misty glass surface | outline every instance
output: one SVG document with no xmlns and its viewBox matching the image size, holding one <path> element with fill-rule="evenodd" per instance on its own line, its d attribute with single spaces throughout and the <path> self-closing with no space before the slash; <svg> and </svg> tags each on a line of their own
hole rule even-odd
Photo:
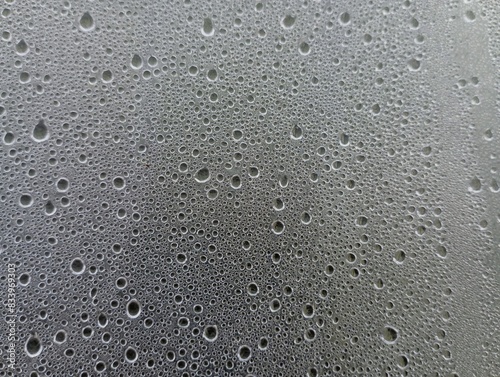
<svg viewBox="0 0 500 377">
<path fill-rule="evenodd" d="M 0 315 L 0 376 L 56 377 L 127 376 L 269 376 L 496 377 L 500 375 L 500 132 L 499 111 L 500 3 L 494 0 L 218 1 L 4 0 L 0 7 Z"/>
</svg>

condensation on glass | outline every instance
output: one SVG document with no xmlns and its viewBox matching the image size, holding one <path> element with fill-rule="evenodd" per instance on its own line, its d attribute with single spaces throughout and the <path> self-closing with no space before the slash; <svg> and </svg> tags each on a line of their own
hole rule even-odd
<svg viewBox="0 0 500 377">
<path fill-rule="evenodd" d="M 494 1 L 150 1 L 51 1 L 5 0 L 0 8 L 0 139 L 2 147 L 0 189 L 0 260 L 1 327 L 0 376 L 284 376 L 372 376 L 491 377 L 500 376 L 500 295 L 499 56 L 499 4 Z"/>
</svg>

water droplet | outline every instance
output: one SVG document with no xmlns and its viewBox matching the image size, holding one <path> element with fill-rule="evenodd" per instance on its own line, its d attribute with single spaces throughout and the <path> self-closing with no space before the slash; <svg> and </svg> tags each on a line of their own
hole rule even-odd
<svg viewBox="0 0 500 377">
<path fill-rule="evenodd" d="M 365 227 L 366 226 L 368 222 L 368 218 L 364 216 L 359 216 L 356 220 L 356 225 L 361 227 Z"/>
<path fill-rule="evenodd" d="M 13 144 L 15 140 L 15 137 L 13 133 L 12 132 L 8 132 L 4 135 L 3 142 L 4 140 L 4 144 L 9 145 Z"/>
<path fill-rule="evenodd" d="M 307 212 L 303 212 L 300 219 L 303 224 L 307 225 L 311 223 L 312 219 L 311 215 Z"/>
<path fill-rule="evenodd" d="M 280 211 L 284 209 L 285 207 L 285 205 L 282 199 L 280 198 L 275 198 L 273 201 L 273 207 L 276 211 Z"/>
<path fill-rule="evenodd" d="M 233 189 L 237 189 L 241 188 L 242 184 L 241 179 L 238 175 L 232 176 L 230 184 Z"/>
<path fill-rule="evenodd" d="M 195 66 L 190 66 L 188 70 L 189 74 L 192 76 L 196 76 L 198 73 L 198 68 Z"/>
<path fill-rule="evenodd" d="M 279 183 L 282 188 L 284 188 L 288 186 L 289 181 L 287 175 L 284 175 L 279 178 Z"/>
<path fill-rule="evenodd" d="M 217 71 L 215 69 L 211 69 L 207 72 L 207 76 L 208 80 L 213 81 L 215 81 L 217 79 L 218 75 Z"/>
<path fill-rule="evenodd" d="M 302 313 L 305 318 L 312 318 L 314 315 L 314 309 L 313 305 L 309 304 L 305 304 L 302 309 Z"/>
<path fill-rule="evenodd" d="M 125 186 L 125 181 L 123 177 L 118 176 L 113 179 L 113 186 L 115 189 L 120 190 L 124 188 Z"/>
<path fill-rule="evenodd" d="M 26 207 L 24 208 L 30 207 L 33 203 L 33 199 L 31 195 L 27 194 L 22 194 L 19 200 L 20 207 Z"/>
<path fill-rule="evenodd" d="M 57 181 L 56 186 L 56 187 L 59 192 L 64 192 L 68 190 L 69 188 L 69 181 L 65 178 L 61 178 Z"/>
<path fill-rule="evenodd" d="M 473 192 L 477 192 L 481 191 L 482 185 L 480 180 L 476 177 L 475 177 L 470 181 L 469 186 L 469 190 Z"/>
<path fill-rule="evenodd" d="M 201 30 L 203 35 L 209 37 L 214 35 L 214 28 L 213 21 L 209 18 L 204 18 L 203 23 L 202 30 Z"/>
<path fill-rule="evenodd" d="M 35 357 L 39 356 L 42 351 L 43 348 L 40 341 L 39 337 L 37 335 L 33 335 L 28 338 L 28 339 L 25 345 L 25 350 L 29 357 Z"/>
<path fill-rule="evenodd" d="M 388 344 L 394 344 L 397 340 L 399 336 L 399 334 L 398 330 L 390 326 L 385 326 L 382 331 L 382 340 Z"/>
<path fill-rule="evenodd" d="M 58 330 L 54 336 L 54 342 L 58 344 L 62 344 L 62 343 L 66 342 L 67 336 L 67 335 L 66 331 L 62 330 Z"/>
<path fill-rule="evenodd" d="M 56 209 L 52 202 L 49 200 L 45 205 L 45 211 L 46 215 L 51 215 L 55 213 Z"/>
<path fill-rule="evenodd" d="M 244 346 L 240 346 L 238 352 L 238 357 L 240 361 L 246 361 L 250 359 L 251 355 L 251 348 L 245 345 Z"/>
<path fill-rule="evenodd" d="M 127 315 L 131 318 L 136 318 L 140 315 L 141 311 L 141 309 L 140 305 L 138 301 L 134 299 L 135 300 L 131 300 L 127 305 Z"/>
<path fill-rule="evenodd" d="M 125 359 L 128 361 L 126 362 L 132 363 L 136 361 L 138 357 L 136 350 L 130 347 L 126 349 L 125 354 Z"/>
<path fill-rule="evenodd" d="M 306 42 L 302 42 L 299 46 L 299 51 L 301 55 L 308 55 L 310 52 L 310 45 Z"/>
<path fill-rule="evenodd" d="M 404 251 L 400 250 L 397 250 L 393 259 L 395 263 L 400 264 L 402 264 L 404 261 L 406 257 L 406 253 Z"/>
<path fill-rule="evenodd" d="M 208 341 L 211 342 L 213 342 L 217 340 L 218 334 L 218 329 L 216 325 L 209 325 L 207 326 L 206 326 L 203 332 L 203 338 Z"/>
<path fill-rule="evenodd" d="M 48 129 L 43 120 L 40 120 L 36 126 L 34 128 L 32 133 L 32 137 L 36 142 L 40 142 L 45 141 L 49 138 L 49 133 Z"/>
<path fill-rule="evenodd" d="M 87 12 L 85 12 L 80 19 L 79 23 L 80 25 L 80 29 L 83 31 L 88 32 L 94 30 L 95 26 L 94 21 L 91 15 Z"/>
<path fill-rule="evenodd" d="M 417 60 L 413 58 L 408 61 L 408 69 L 411 71 L 417 71 L 420 69 L 421 65 L 420 61 Z"/>
<path fill-rule="evenodd" d="M 349 143 L 349 136 L 347 134 L 343 133 L 341 133 L 340 136 L 339 141 L 340 139 L 340 145 L 343 146 L 347 146 Z"/>
<path fill-rule="evenodd" d="M 131 60 L 131 68 L 138 70 L 143 67 L 143 61 L 142 57 L 137 54 L 134 54 Z"/>
<path fill-rule="evenodd" d="M 258 288 L 257 284 L 253 283 L 249 283 L 247 287 L 247 293 L 252 296 L 256 296 L 259 292 L 259 288 Z"/>
<path fill-rule="evenodd" d="M 104 83 L 108 83 L 112 81 L 113 79 L 113 75 L 111 71 L 110 70 L 106 70 L 102 72 L 102 80 Z"/>
<path fill-rule="evenodd" d="M 286 15 L 282 20 L 281 22 L 281 26 L 286 29 L 289 29 L 293 27 L 295 23 L 296 19 L 297 18 L 290 15 Z"/>
<path fill-rule="evenodd" d="M 207 197 L 211 200 L 215 200 L 218 196 L 218 190 L 216 189 L 210 189 L 207 193 Z"/>
<path fill-rule="evenodd" d="M 436 249 L 437 255 L 442 258 L 446 258 L 447 254 L 447 249 L 442 245 L 438 245 Z"/>
<path fill-rule="evenodd" d="M 278 235 L 282 234 L 284 232 L 285 228 L 285 227 L 284 223 L 278 220 L 277 220 L 273 222 L 271 228 L 274 233 Z"/>
<path fill-rule="evenodd" d="M 468 22 L 474 22 L 476 18 L 476 17 L 475 13 L 471 10 L 467 10 L 464 15 L 464 19 Z"/>
<path fill-rule="evenodd" d="M 208 168 L 205 167 L 200 169 L 196 172 L 194 177 L 197 182 L 202 183 L 208 182 L 210 179 L 210 173 L 208 169 Z"/>
<path fill-rule="evenodd" d="M 85 270 L 85 265 L 83 261 L 79 258 L 75 258 L 71 263 L 70 267 L 72 272 L 77 275 L 82 274 Z"/>
<path fill-rule="evenodd" d="M 343 12 L 339 17 L 339 23 L 344 26 L 349 24 L 351 21 L 350 14 L 346 12 Z"/>
<path fill-rule="evenodd" d="M 22 39 L 16 44 L 15 48 L 17 54 L 22 56 L 27 54 L 29 51 L 29 47 L 26 42 Z"/>
<path fill-rule="evenodd" d="M 294 140 L 300 140 L 303 136 L 303 132 L 301 127 L 297 125 L 295 125 L 292 127 L 291 134 L 291 138 Z"/>
<path fill-rule="evenodd" d="M 250 167 L 248 173 L 251 178 L 258 178 L 260 174 L 259 169 L 256 167 Z"/>
</svg>

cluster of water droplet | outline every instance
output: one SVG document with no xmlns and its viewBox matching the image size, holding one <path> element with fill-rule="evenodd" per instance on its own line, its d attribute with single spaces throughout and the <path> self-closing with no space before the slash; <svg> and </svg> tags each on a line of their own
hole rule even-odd
<svg viewBox="0 0 500 377">
<path fill-rule="evenodd" d="M 172 2 L 46 2 L 6 1 L 2 15 L 0 118 L 2 126 L 1 259 L 18 265 L 19 361 L 12 375 L 45 376 L 355 376 L 456 376 L 451 340 L 453 294 L 449 258 L 452 250 L 443 213 L 445 188 L 441 163 L 446 157 L 438 115 L 442 105 L 431 64 L 438 42 L 427 40 L 435 21 L 432 11 L 410 1 L 381 3 L 377 2 L 193 2 L 189 0 Z M 468 177 L 471 195 L 482 190 L 482 178 Z M 474 77 L 457 83 L 457 88 L 480 82 Z M 470 23 L 478 22 L 472 10 L 461 18 Z M 480 102 L 472 92 L 470 106 Z M 498 181 L 492 180 L 492 191 L 498 192 Z M 491 128 L 484 137 L 492 140 Z"/>
</svg>

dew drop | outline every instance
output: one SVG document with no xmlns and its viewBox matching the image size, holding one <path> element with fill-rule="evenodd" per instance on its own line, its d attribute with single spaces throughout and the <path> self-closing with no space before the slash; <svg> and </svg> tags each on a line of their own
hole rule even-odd
<svg viewBox="0 0 500 377">
<path fill-rule="evenodd" d="M 474 22 L 476 18 L 476 17 L 475 13 L 471 10 L 467 10 L 464 15 L 464 19 L 468 22 Z"/>
<path fill-rule="evenodd" d="M 284 209 L 285 207 L 285 205 L 282 199 L 280 198 L 275 198 L 273 201 L 273 207 L 276 211 L 280 211 Z"/>
<path fill-rule="evenodd" d="M 436 249 L 436 252 L 438 256 L 442 258 L 446 258 L 447 254 L 447 248 L 442 245 L 438 245 Z"/>
<path fill-rule="evenodd" d="M 205 167 L 200 169 L 196 172 L 194 177 L 197 182 L 202 183 L 208 182 L 210 179 L 210 173 L 208 169 L 208 168 Z"/>
<path fill-rule="evenodd" d="M 56 209 L 53 203 L 49 200 L 45 205 L 45 211 L 46 215 L 50 215 L 49 216 L 55 213 Z"/>
<path fill-rule="evenodd" d="M 215 81 L 217 79 L 218 75 L 217 70 L 213 69 L 211 69 L 207 72 L 207 76 L 208 80 L 213 81 Z"/>
<path fill-rule="evenodd" d="M 212 19 L 208 18 L 204 18 L 203 23 L 202 30 L 201 30 L 203 35 L 209 37 L 214 35 L 214 27 Z"/>
<path fill-rule="evenodd" d="M 210 189 L 207 193 L 207 195 L 208 199 L 213 200 L 215 200 L 218 196 L 218 190 L 216 189 Z"/>
<path fill-rule="evenodd" d="M 239 347 L 238 353 L 238 357 L 240 361 L 246 361 L 250 359 L 251 355 L 251 350 L 248 346 L 244 345 L 244 346 Z"/>
<path fill-rule="evenodd" d="M 143 65 L 143 61 L 142 57 L 137 54 L 134 54 L 131 60 L 131 64 L 130 64 L 132 69 L 139 70 Z"/>
<path fill-rule="evenodd" d="M 241 179 L 238 175 L 234 175 L 231 179 L 230 184 L 233 189 L 237 189 L 241 188 L 242 184 Z"/>
<path fill-rule="evenodd" d="M 4 144 L 9 145 L 13 144 L 15 139 L 15 137 L 13 133 L 11 132 L 7 132 L 4 136 L 3 140 Z"/>
<path fill-rule="evenodd" d="M 15 48 L 17 54 L 22 56 L 27 54 L 29 51 L 29 47 L 26 42 L 22 39 L 16 44 Z"/>
<path fill-rule="evenodd" d="M 134 299 L 135 300 L 131 300 L 127 305 L 127 315 L 131 318 L 136 318 L 140 315 L 141 311 L 141 309 L 140 305 L 138 301 Z"/>
<path fill-rule="evenodd" d="M 138 357 L 136 350 L 130 347 L 126 349 L 125 354 L 125 359 L 128 361 L 126 362 L 132 363 L 136 361 Z"/>
<path fill-rule="evenodd" d="M 421 65 L 420 61 L 416 59 L 413 58 L 408 61 L 408 69 L 411 71 L 417 71 L 420 69 Z"/>
<path fill-rule="evenodd" d="M 367 225 L 368 221 L 367 217 L 363 216 L 359 216 L 356 220 L 356 225 L 361 227 L 365 227 Z"/>
<path fill-rule="evenodd" d="M 310 45 L 306 42 L 302 42 L 299 46 L 299 51 L 301 55 L 308 55 L 310 52 Z"/>
<path fill-rule="evenodd" d="M 102 72 L 102 81 L 105 83 L 110 83 L 113 79 L 113 75 L 111 71 L 110 70 L 106 70 Z"/>
<path fill-rule="evenodd" d="M 258 178 L 260 174 L 259 169 L 256 167 L 250 167 L 248 171 L 249 176 L 252 178 Z"/>
<path fill-rule="evenodd" d="M 292 127 L 291 134 L 291 138 L 294 140 L 300 140 L 303 136 L 303 132 L 301 127 L 297 125 L 295 125 Z"/>
<path fill-rule="evenodd" d="M 312 220 L 312 219 L 311 215 L 307 212 L 303 212 L 300 219 L 303 224 L 306 225 L 310 224 Z"/>
<path fill-rule="evenodd" d="M 476 177 L 472 178 L 469 184 L 469 191 L 476 192 L 477 192 L 481 191 L 482 185 L 480 180 Z"/>
<path fill-rule="evenodd" d="M 63 330 L 59 330 L 54 336 L 54 342 L 58 344 L 62 344 L 62 343 L 66 342 L 67 337 L 67 333 Z"/>
<path fill-rule="evenodd" d="M 273 222 L 271 228 L 274 233 L 278 235 L 282 234 L 284 232 L 285 228 L 285 227 L 284 223 L 279 220 L 277 220 Z"/>
<path fill-rule="evenodd" d="M 69 181 L 65 178 L 60 178 L 56 183 L 56 187 L 59 192 L 66 192 L 69 188 Z"/>
<path fill-rule="evenodd" d="M 92 17 L 89 13 L 90 12 L 85 12 L 80 19 L 79 23 L 80 25 L 80 29 L 83 31 L 88 32 L 94 30 L 95 27 L 94 20 Z"/>
<path fill-rule="evenodd" d="M 30 207 L 33 203 L 33 199 L 31 195 L 27 194 L 22 194 L 19 200 L 20 207 L 26 207 L 24 208 Z"/>
<path fill-rule="evenodd" d="M 124 188 L 125 186 L 125 181 L 123 177 L 118 176 L 113 179 L 113 186 L 115 189 L 120 190 Z"/>
<path fill-rule="evenodd" d="M 72 272 L 77 275 L 82 274 L 85 270 L 85 265 L 83 261 L 79 258 L 75 258 L 71 263 L 70 267 Z"/>
<path fill-rule="evenodd" d="M 210 325 L 206 326 L 203 332 L 203 338 L 208 341 L 211 342 L 213 342 L 217 340 L 218 334 L 218 330 L 217 326 L 213 325 Z"/>
<path fill-rule="evenodd" d="M 340 14 L 339 19 L 339 23 L 344 26 L 349 24 L 351 19 L 350 16 L 350 14 L 346 12 L 344 12 Z"/>
<path fill-rule="evenodd" d="M 36 142 L 40 142 L 45 141 L 49 138 L 49 133 L 48 129 L 43 120 L 40 120 L 36 126 L 34 128 L 32 133 L 32 137 Z"/>
<path fill-rule="evenodd" d="M 33 358 L 39 356 L 42 351 L 42 346 L 39 338 L 37 335 L 33 335 L 31 336 L 30 336 L 25 344 L 25 350 L 29 357 Z"/>
<path fill-rule="evenodd" d="M 281 26 L 285 29 L 290 29 L 294 26 L 296 19 L 297 18 L 290 15 L 286 15 L 281 21 Z"/>
<path fill-rule="evenodd" d="M 397 340 L 399 336 L 399 331 L 394 328 L 390 326 L 385 326 L 382 331 L 382 340 L 388 344 L 394 344 Z"/>
</svg>

